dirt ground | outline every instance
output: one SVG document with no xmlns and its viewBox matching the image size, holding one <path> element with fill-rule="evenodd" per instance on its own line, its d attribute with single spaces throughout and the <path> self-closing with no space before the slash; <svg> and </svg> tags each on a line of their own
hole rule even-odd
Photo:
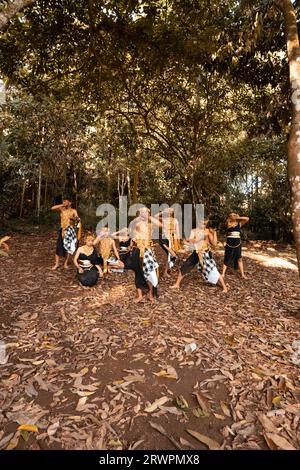
<svg viewBox="0 0 300 470">
<path fill-rule="evenodd" d="M 224 295 L 219 288 L 206 286 L 196 271 L 186 277 L 179 292 L 169 289 L 176 276 L 176 269 L 170 279 L 160 278 L 160 298 L 154 303 L 134 304 L 134 277 L 132 272 L 110 274 L 93 289 L 78 286 L 73 266 L 65 274 L 62 269 L 51 272 L 56 242 L 55 233 L 39 235 L 13 236 L 9 257 L 0 257 L 0 338 L 5 346 L 0 352 L 0 448 L 7 449 L 220 449 L 300 449 L 300 370 L 297 364 L 297 342 L 300 338 L 299 282 L 294 249 L 256 242 L 245 247 L 244 258 L 248 280 L 242 280 L 237 273 L 230 270 L 226 279 L 231 289 Z M 197 349 L 190 353 L 185 352 L 185 345 L 196 342 Z M 161 263 L 164 256 L 159 247 L 156 252 Z M 220 266 L 222 261 L 222 251 L 215 255 Z"/>
</svg>

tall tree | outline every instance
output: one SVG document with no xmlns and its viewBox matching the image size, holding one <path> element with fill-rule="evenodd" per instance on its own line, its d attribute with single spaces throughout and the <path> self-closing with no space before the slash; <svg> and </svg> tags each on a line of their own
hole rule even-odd
<svg viewBox="0 0 300 470">
<path fill-rule="evenodd" d="M 289 137 L 288 148 L 288 172 L 291 189 L 292 205 L 292 214 L 294 235 L 297 251 L 299 274 L 300 272 L 300 54 L 299 37 L 296 12 L 291 0 L 275 0 L 276 5 L 279 7 L 283 14 L 284 18 L 288 56 L 290 80 L 292 97 L 292 118 Z"/>
</svg>

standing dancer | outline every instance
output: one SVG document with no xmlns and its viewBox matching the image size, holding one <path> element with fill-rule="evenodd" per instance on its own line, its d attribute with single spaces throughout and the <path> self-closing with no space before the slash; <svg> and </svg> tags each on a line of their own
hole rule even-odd
<svg viewBox="0 0 300 470">
<path fill-rule="evenodd" d="M 142 298 L 142 289 L 148 289 L 147 283 L 144 277 L 143 269 L 140 258 L 140 251 L 136 247 L 130 237 L 128 228 L 124 228 L 119 231 L 113 234 L 114 238 L 119 239 L 119 247 L 120 263 L 122 267 L 126 269 L 131 270 L 135 273 L 135 285 L 140 296 L 138 295 L 134 302 L 139 302 Z"/>
<path fill-rule="evenodd" d="M 167 277 L 169 277 L 169 272 L 175 264 L 177 257 L 177 253 L 179 249 L 180 236 L 179 229 L 179 224 L 177 219 L 175 218 L 174 209 L 168 208 L 163 211 L 156 216 L 161 216 L 162 226 L 162 238 L 160 238 L 160 244 L 164 251 L 166 252 L 167 256 L 163 274 Z"/>
<path fill-rule="evenodd" d="M 56 270 L 59 266 L 60 258 L 65 258 L 64 269 L 68 269 L 68 262 L 73 250 L 75 253 L 77 239 L 74 241 L 74 232 L 68 228 L 74 228 L 74 223 L 78 223 L 80 220 L 76 209 L 73 210 L 71 201 L 65 199 L 62 204 L 53 206 L 51 210 L 60 212 L 60 227 L 57 240 L 55 260 L 55 264 L 51 270 Z M 70 251 L 67 251 L 69 246 Z M 67 235 L 66 240 L 65 237 L 66 233 Z M 75 234 L 76 237 L 76 231 Z"/>
<path fill-rule="evenodd" d="M 241 235 L 241 227 L 249 222 L 249 217 L 241 217 L 235 213 L 231 213 L 227 220 L 227 237 L 226 241 L 225 250 L 223 270 L 223 275 L 224 279 L 227 267 L 233 266 L 236 271 L 238 268 L 241 274 L 242 278 L 247 279 L 244 273 L 244 269 L 242 256 Z"/>
<path fill-rule="evenodd" d="M 149 290 L 149 298 L 152 303 L 154 300 L 153 294 L 158 298 L 158 264 L 156 261 L 153 247 L 152 234 L 154 227 L 162 227 L 162 224 L 155 218 L 150 216 L 149 210 L 145 207 L 139 210 L 139 215 L 131 224 L 133 246 L 132 255 L 134 258 L 139 258 L 143 273 L 143 280 L 136 277 L 136 282 L 137 296 L 134 302 L 140 302 L 143 298 L 142 290 L 146 280 Z"/>
<path fill-rule="evenodd" d="M 216 246 L 218 242 L 217 239 L 217 235 L 215 230 L 207 228 L 208 219 L 201 221 L 198 228 L 192 230 L 190 235 L 189 242 L 193 249 L 192 253 L 189 257 L 183 264 L 179 272 L 176 283 L 170 288 L 175 289 L 179 289 L 184 276 L 188 273 L 198 264 L 198 269 L 206 282 L 215 285 L 219 284 L 225 293 L 229 290 L 225 284 L 223 277 L 219 272 L 215 261 L 211 252 L 210 246 Z"/>
</svg>

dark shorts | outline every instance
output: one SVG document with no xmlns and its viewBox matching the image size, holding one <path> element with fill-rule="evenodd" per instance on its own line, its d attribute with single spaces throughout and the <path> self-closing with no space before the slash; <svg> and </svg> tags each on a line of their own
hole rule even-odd
<svg viewBox="0 0 300 470">
<path fill-rule="evenodd" d="M 166 248 L 166 246 L 169 247 L 170 243 L 169 245 L 169 241 L 168 239 L 160 238 L 159 243 L 162 248 L 166 253 L 167 254 L 169 254 L 169 252 Z"/>
<path fill-rule="evenodd" d="M 199 259 L 198 255 L 196 251 L 193 251 L 193 252 L 182 265 L 180 270 L 183 275 L 187 274 L 188 273 L 199 263 Z"/>
<path fill-rule="evenodd" d="M 231 239 L 230 242 L 230 247 L 226 244 L 225 248 L 224 263 L 227 267 L 233 267 L 234 269 L 238 269 L 238 262 L 242 257 L 242 250 L 241 243 L 240 239 Z"/>
<path fill-rule="evenodd" d="M 67 251 L 65 249 L 63 245 L 62 230 L 62 228 L 61 228 L 58 233 L 58 235 L 56 247 L 56 255 L 60 257 L 64 257 L 67 255 Z"/>
</svg>

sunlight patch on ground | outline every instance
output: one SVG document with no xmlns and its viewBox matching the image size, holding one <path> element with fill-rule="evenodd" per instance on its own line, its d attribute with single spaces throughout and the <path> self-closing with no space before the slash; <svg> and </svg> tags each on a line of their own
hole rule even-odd
<svg viewBox="0 0 300 470">
<path fill-rule="evenodd" d="M 270 257 L 272 256 L 265 254 L 266 255 L 250 252 L 245 250 L 244 255 L 249 258 L 259 262 L 262 265 L 266 267 L 272 267 L 286 269 L 297 271 L 297 266 L 292 263 L 289 261 L 280 257 Z"/>
</svg>

